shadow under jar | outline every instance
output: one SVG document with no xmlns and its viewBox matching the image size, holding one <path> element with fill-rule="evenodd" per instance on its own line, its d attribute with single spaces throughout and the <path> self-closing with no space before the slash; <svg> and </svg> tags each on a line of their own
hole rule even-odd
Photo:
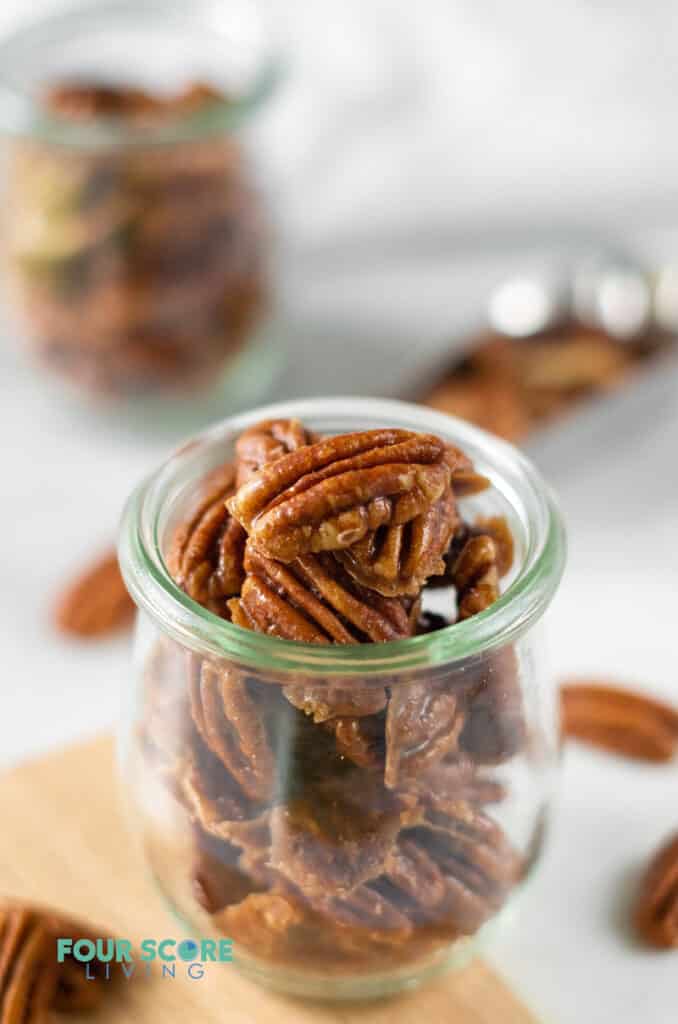
<svg viewBox="0 0 678 1024">
<path fill-rule="evenodd" d="M 0 42 L 0 129 L 8 138 L 4 244 L 10 302 L 32 357 L 80 393 L 100 398 L 188 397 L 222 391 L 225 404 L 234 407 L 245 376 L 267 388 L 267 355 L 257 334 L 267 310 L 269 239 L 261 198 L 245 149 L 242 131 L 272 91 L 276 68 L 253 19 L 253 5 L 240 0 L 224 11 L 206 0 L 187 5 L 169 0 L 141 0 L 134 4 L 98 4 L 45 19 Z"/>
<path fill-rule="evenodd" d="M 134 673 L 130 680 L 120 748 L 125 789 L 153 876 L 168 902 L 194 932 L 233 938 L 237 965 L 244 973 L 276 989 L 314 998 L 366 998 L 397 991 L 449 966 L 463 964 L 486 940 L 539 858 L 558 758 L 557 703 L 539 625 L 564 567 L 564 530 L 550 494 L 532 466 L 514 448 L 460 421 L 405 403 L 358 399 L 318 399 L 275 406 L 225 421 L 183 448 L 133 494 L 123 519 L 120 554 L 125 581 L 139 607 Z M 167 571 L 180 524 L 200 523 L 191 552 L 217 504 L 195 506 L 206 477 L 230 494 L 231 478 L 219 481 L 220 467 L 234 459 L 236 438 L 259 421 L 293 417 L 304 423 L 308 439 L 388 427 L 428 433 L 459 447 L 492 485 L 458 503 L 466 522 L 504 517 L 512 532 L 514 561 L 502 593 L 488 609 L 437 629 L 440 614 L 452 621 L 472 592 L 444 585 L 423 591 L 423 608 L 405 598 L 380 599 L 346 582 L 350 594 L 366 600 L 388 623 L 403 623 L 403 638 L 386 642 L 304 643 L 243 629 L 194 602 Z M 417 616 L 422 633 L 408 637 L 407 616 Z M 309 593 L 322 600 L 322 579 L 307 581 Z M 250 554 L 248 573 L 265 572 Z M 274 585 L 281 600 L 289 596 L 281 579 Z M 216 564 L 223 584 L 226 558 Z"/>
</svg>

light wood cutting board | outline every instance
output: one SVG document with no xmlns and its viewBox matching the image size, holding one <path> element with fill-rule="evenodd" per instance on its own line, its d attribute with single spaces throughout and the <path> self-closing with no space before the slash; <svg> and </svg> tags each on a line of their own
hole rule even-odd
<svg viewBox="0 0 678 1024">
<path fill-rule="evenodd" d="M 121 818 L 111 741 L 107 738 L 46 757 L 0 776 L 0 890 L 6 895 L 53 904 L 100 923 L 103 928 L 130 939 L 176 937 L 179 929 L 150 884 Z M 269 994 L 239 976 L 231 965 L 215 965 L 202 980 L 152 978 L 125 983 L 123 990 L 96 1019 L 103 1024 L 114 1021 L 144 1024 L 384 1024 L 536 1024 L 536 1019 L 525 1009 L 504 983 L 480 961 L 467 968 L 432 982 L 413 993 L 378 1003 L 325 1005 L 306 1003 Z"/>
</svg>

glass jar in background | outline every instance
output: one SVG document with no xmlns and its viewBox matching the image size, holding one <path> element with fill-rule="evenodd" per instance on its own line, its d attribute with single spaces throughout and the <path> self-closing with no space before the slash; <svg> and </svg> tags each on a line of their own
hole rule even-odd
<svg viewBox="0 0 678 1024">
<path fill-rule="evenodd" d="M 194 933 L 232 937 L 239 969 L 260 982 L 291 994 L 324 998 L 364 998 L 395 992 L 449 966 L 460 965 L 483 946 L 540 857 L 558 759 L 558 702 L 539 623 L 560 581 L 564 563 L 564 534 L 559 514 L 544 483 L 529 462 L 510 446 L 458 420 L 401 402 L 319 399 L 270 407 L 227 420 L 185 446 L 135 492 L 126 508 L 119 555 L 127 585 L 139 607 L 134 670 L 128 682 L 121 748 L 124 787 L 153 877 L 167 901 Z M 195 604 L 173 581 L 164 562 L 177 526 L 191 518 L 205 476 L 233 458 L 235 438 L 258 420 L 290 417 L 323 436 L 388 426 L 432 433 L 460 447 L 493 487 L 461 503 L 463 515 L 505 516 L 513 533 L 516 558 L 503 595 L 488 610 L 445 628 L 392 642 L 321 646 L 287 641 L 241 628 Z M 438 608 L 453 601 L 453 593 L 437 589 L 431 595 Z"/>
<path fill-rule="evenodd" d="M 220 409 L 262 393 L 269 384 L 275 358 L 264 328 L 271 304 L 269 273 L 270 238 L 261 192 L 247 157 L 242 131 L 272 92 L 278 69 L 254 5 L 243 0 L 223 5 L 205 0 L 187 4 L 171 0 L 138 0 L 134 3 L 92 5 L 54 16 L 19 31 L 0 45 L 0 128 L 8 137 L 4 248 L 10 303 L 33 358 L 82 394 L 115 399 L 221 394 Z"/>
</svg>

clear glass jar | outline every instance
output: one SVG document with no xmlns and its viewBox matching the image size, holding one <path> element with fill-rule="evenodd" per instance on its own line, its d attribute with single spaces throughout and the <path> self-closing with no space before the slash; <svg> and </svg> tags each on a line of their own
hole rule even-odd
<svg viewBox="0 0 678 1024">
<path fill-rule="evenodd" d="M 539 624 L 562 575 L 565 548 L 562 523 L 552 498 L 533 466 L 512 447 L 460 421 L 405 403 L 362 399 L 318 399 L 268 407 L 225 421 L 184 447 L 134 493 L 124 515 L 119 556 L 128 587 L 139 607 L 135 663 L 128 685 L 121 748 L 124 787 L 152 874 L 165 899 L 194 932 L 232 937 L 242 972 L 278 990 L 311 997 L 362 998 L 394 992 L 451 965 L 464 963 L 486 940 L 540 857 L 558 759 L 557 702 Z M 319 646 L 292 642 L 238 628 L 194 603 L 173 582 L 162 558 L 178 522 L 185 521 L 204 475 L 232 457 L 235 438 L 260 419 L 297 417 L 311 430 L 325 435 L 386 426 L 432 432 L 458 445 L 492 481 L 492 488 L 463 502 L 464 512 L 506 516 L 514 534 L 516 559 L 504 593 L 490 609 L 449 627 L 398 642 Z M 451 594 L 438 589 L 434 601 L 453 601 Z"/>
<path fill-rule="evenodd" d="M 261 395 L 269 384 L 274 361 L 264 327 L 269 305 L 269 236 L 260 189 L 247 156 L 242 132 L 273 90 L 277 75 L 276 59 L 252 0 L 238 0 L 225 6 L 211 0 L 138 0 L 90 5 L 46 18 L 0 42 L 0 131 L 7 137 L 4 245 L 9 304 L 31 356 L 81 394 L 117 399 L 170 395 L 181 397 L 221 391 L 220 409 L 237 407 L 244 391 Z M 117 95 L 120 88 L 128 90 L 124 104 Z"/>
</svg>

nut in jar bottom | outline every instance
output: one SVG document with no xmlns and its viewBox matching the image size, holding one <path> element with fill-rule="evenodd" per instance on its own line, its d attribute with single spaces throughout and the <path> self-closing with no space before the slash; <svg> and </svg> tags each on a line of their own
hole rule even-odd
<svg viewBox="0 0 678 1024">
<path fill-rule="evenodd" d="M 364 994 L 383 992 L 467 957 L 525 876 L 536 854 L 539 835 L 528 853 L 519 852 L 498 822 L 496 810 L 510 794 L 500 767 L 521 755 L 528 741 L 515 652 L 510 646 L 475 666 L 459 680 L 443 677 L 439 683 L 400 682 L 386 709 L 371 687 L 360 687 L 364 714 L 354 698 L 354 715 L 313 722 L 275 680 L 261 681 L 236 668 L 201 659 L 161 639 L 149 658 L 143 696 L 145 710 L 137 741 L 147 800 L 155 806 L 155 824 L 142 824 L 147 856 L 158 884 L 181 915 L 233 940 L 242 969 L 288 991 L 308 991 L 308 975 L 335 979 L 338 996 L 358 993 L 341 979 L 364 977 Z M 345 735 L 343 749 L 335 743 L 338 729 Z M 157 786 L 165 793 L 159 803 L 153 795 Z"/>
</svg>

